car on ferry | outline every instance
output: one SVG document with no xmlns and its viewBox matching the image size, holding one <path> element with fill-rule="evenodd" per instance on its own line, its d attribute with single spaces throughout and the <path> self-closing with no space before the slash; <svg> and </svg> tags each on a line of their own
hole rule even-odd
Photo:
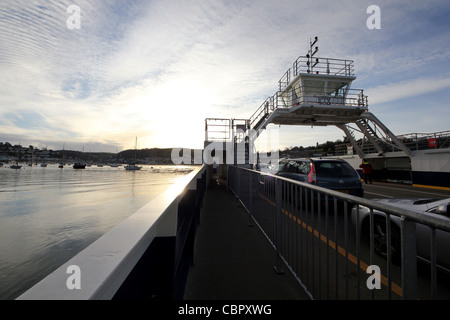
<svg viewBox="0 0 450 320">
<path fill-rule="evenodd" d="M 386 258 L 390 254 L 393 261 L 399 261 L 401 256 L 401 218 L 392 214 L 390 216 L 390 228 L 391 248 L 389 253 L 388 247 L 388 240 L 386 215 L 384 212 L 373 209 L 373 237 L 374 251 L 380 256 Z M 399 199 L 392 198 L 390 199 L 372 199 L 375 201 L 388 205 L 412 211 L 424 216 L 439 216 L 445 222 L 450 222 L 450 198 L 440 199 L 425 199 L 421 198 Z M 439 269 L 450 272 L 450 257 L 448 250 L 450 243 L 450 233 L 436 228 L 435 236 L 436 262 Z M 430 264 L 431 258 L 430 252 L 432 229 L 426 225 L 421 223 L 416 223 L 416 242 L 417 258 Z M 352 222 L 360 231 L 360 234 L 368 238 L 370 234 L 370 209 L 364 206 L 359 206 L 358 211 L 356 205 L 352 210 L 351 216 Z"/>
<path fill-rule="evenodd" d="M 337 191 L 356 196 L 363 197 L 364 191 L 359 174 L 347 161 L 339 159 L 304 158 L 298 158 L 294 159 L 281 159 L 278 164 L 272 167 L 272 172 L 276 175 L 295 180 L 312 184 Z"/>
</svg>

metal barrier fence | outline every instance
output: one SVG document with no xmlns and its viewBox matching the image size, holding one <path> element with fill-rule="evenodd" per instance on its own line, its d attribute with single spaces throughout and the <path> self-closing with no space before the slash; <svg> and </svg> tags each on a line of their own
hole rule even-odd
<svg viewBox="0 0 450 320">
<path fill-rule="evenodd" d="M 281 273 L 285 265 L 313 299 L 432 299 L 450 296 L 450 281 L 438 268 L 439 261 L 448 254 L 445 249 L 443 254 L 436 244 L 438 238 L 450 235 L 450 219 L 437 215 L 425 215 L 362 198 L 269 174 L 234 166 L 228 166 L 228 186 L 246 208 L 252 221 L 257 224 L 272 244 L 276 251 L 275 270 Z M 424 225 L 429 232 L 429 264 L 419 263 L 418 248 L 424 243 L 417 243 L 417 233 Z M 362 212 L 367 213 L 367 218 L 359 217 Z M 437 281 L 438 276 L 446 281 Z M 384 253 L 384 258 L 377 253 Z"/>
</svg>

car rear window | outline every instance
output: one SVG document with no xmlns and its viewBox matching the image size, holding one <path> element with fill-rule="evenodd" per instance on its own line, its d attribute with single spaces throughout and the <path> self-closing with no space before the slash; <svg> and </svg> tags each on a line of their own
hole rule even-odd
<svg viewBox="0 0 450 320">
<path fill-rule="evenodd" d="M 318 162 L 315 162 L 314 165 L 316 172 L 317 177 L 332 177 L 339 178 L 350 177 L 354 177 L 356 174 L 355 170 L 346 162 L 331 162 L 322 161 Z"/>
<path fill-rule="evenodd" d="M 284 169 L 284 172 L 295 173 L 304 174 L 308 174 L 310 171 L 310 166 L 309 162 L 303 161 L 289 161 L 286 165 Z"/>
</svg>

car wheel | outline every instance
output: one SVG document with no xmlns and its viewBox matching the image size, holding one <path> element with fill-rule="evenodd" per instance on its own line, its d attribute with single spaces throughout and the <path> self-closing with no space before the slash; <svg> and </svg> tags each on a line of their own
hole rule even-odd
<svg viewBox="0 0 450 320">
<path fill-rule="evenodd" d="M 388 241 L 387 226 L 386 219 L 382 217 L 374 217 L 374 251 L 379 255 L 387 259 L 388 253 Z M 397 226 L 395 226 L 391 221 L 391 249 L 390 253 L 393 261 L 398 262 L 401 256 L 401 252 L 400 233 Z"/>
</svg>

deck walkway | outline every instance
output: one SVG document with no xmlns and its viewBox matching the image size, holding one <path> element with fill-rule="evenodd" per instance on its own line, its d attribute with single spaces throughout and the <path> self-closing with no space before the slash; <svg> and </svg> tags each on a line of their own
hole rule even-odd
<svg viewBox="0 0 450 320">
<path fill-rule="evenodd" d="M 238 202 L 232 193 L 226 190 L 226 186 L 222 183 L 211 183 L 206 192 L 195 243 L 194 254 L 194 262 L 189 272 L 184 296 L 184 300 L 310 300 L 299 284 L 288 270 L 282 275 L 277 275 L 273 268 L 276 258 L 274 249 L 258 227 L 248 227 L 249 217 L 247 212 Z"/>
</svg>

